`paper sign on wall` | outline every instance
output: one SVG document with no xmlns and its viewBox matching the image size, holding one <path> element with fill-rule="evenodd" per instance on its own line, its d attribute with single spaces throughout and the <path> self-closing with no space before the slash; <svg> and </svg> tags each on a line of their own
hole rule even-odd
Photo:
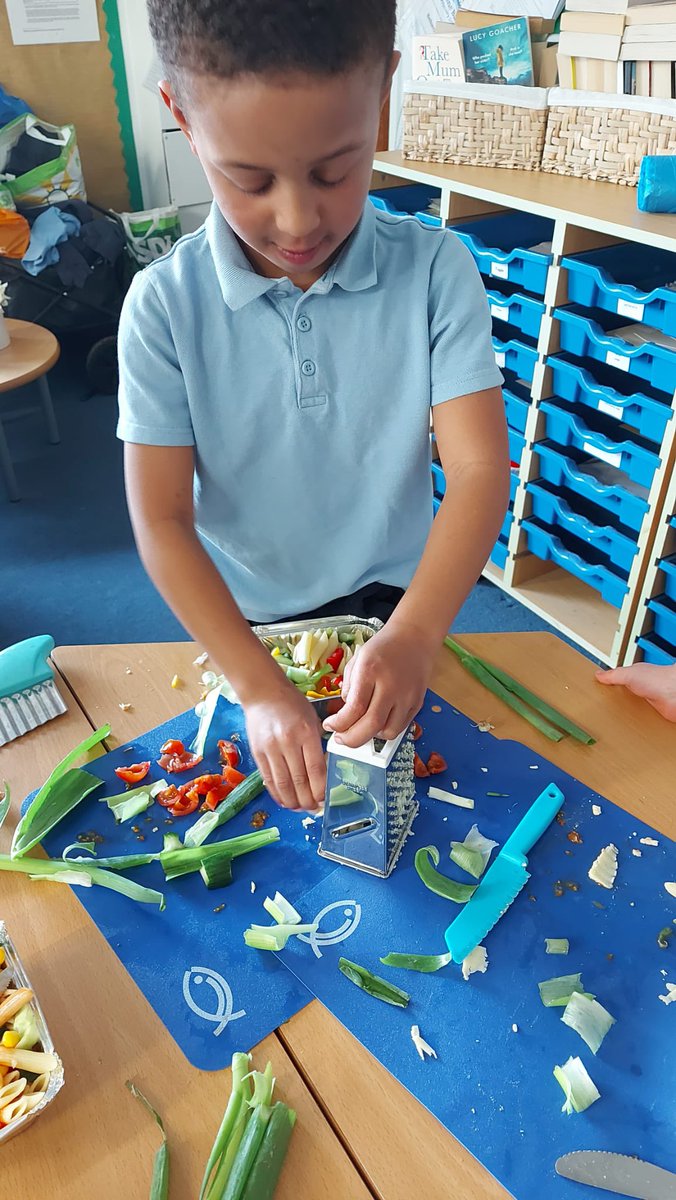
<svg viewBox="0 0 676 1200">
<path fill-rule="evenodd" d="M 15 45 L 34 45 L 64 43 L 93 42 L 100 40 L 96 0 L 5 0 L 12 39 Z"/>
</svg>

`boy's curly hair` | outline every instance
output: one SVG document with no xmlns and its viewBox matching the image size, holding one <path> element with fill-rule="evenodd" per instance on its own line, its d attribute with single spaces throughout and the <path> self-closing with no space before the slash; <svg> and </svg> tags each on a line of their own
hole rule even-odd
<svg viewBox="0 0 676 1200">
<path fill-rule="evenodd" d="M 296 72 L 318 75 L 337 75 L 368 61 L 389 63 L 394 44 L 396 17 L 396 0 L 148 0 L 150 29 L 165 69 L 176 82 L 187 75 L 211 75 L 226 79 L 245 74 L 281 75 Z"/>
</svg>

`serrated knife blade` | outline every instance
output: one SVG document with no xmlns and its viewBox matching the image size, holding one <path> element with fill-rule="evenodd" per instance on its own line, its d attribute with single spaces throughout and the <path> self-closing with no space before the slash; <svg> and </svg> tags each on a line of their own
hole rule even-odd
<svg viewBox="0 0 676 1200">
<path fill-rule="evenodd" d="M 577 1151 L 565 1155 L 556 1161 L 555 1168 L 558 1174 L 566 1178 L 638 1200 L 676 1200 L 676 1174 L 640 1159 L 618 1153 L 602 1151 Z"/>
</svg>

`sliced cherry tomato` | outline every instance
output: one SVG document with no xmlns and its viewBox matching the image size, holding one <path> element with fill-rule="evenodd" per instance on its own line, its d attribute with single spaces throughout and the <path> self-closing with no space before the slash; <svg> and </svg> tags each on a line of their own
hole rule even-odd
<svg viewBox="0 0 676 1200">
<path fill-rule="evenodd" d="M 139 784 L 145 778 L 149 771 L 151 765 L 150 760 L 136 764 L 115 768 L 115 774 L 127 784 Z"/>
<path fill-rule="evenodd" d="M 328 666 L 330 666 L 333 672 L 337 672 L 343 660 L 344 654 L 344 650 L 342 646 L 339 646 L 327 657 L 326 662 Z"/>
<path fill-rule="evenodd" d="M 179 787 L 178 791 L 181 796 L 189 794 L 194 790 L 198 796 L 205 796 L 211 788 L 222 785 L 223 777 L 218 774 L 206 774 L 198 776 Z"/>
<path fill-rule="evenodd" d="M 232 767 L 236 767 L 240 761 L 241 756 L 238 747 L 231 741 L 222 739 L 218 741 L 218 747 L 219 757 L 222 764 Z"/>
<path fill-rule="evenodd" d="M 427 773 L 430 775 L 435 775 L 444 772 L 447 768 L 447 764 L 443 757 L 436 752 L 432 752 L 429 756 L 427 762 Z"/>
<path fill-rule="evenodd" d="M 233 788 L 226 780 L 222 780 L 220 785 L 213 787 L 207 794 L 204 803 L 204 808 L 212 811 L 216 809 L 221 802 L 232 792 Z"/>
<path fill-rule="evenodd" d="M 161 769 L 170 773 L 177 773 L 186 771 L 195 768 L 202 760 L 202 756 L 196 755 L 189 751 L 184 750 L 179 754 L 163 754 L 157 762 Z"/>
<path fill-rule="evenodd" d="M 170 739 L 165 742 L 161 748 L 160 754 L 165 755 L 182 755 L 185 751 L 184 745 L 180 740 L 174 739 Z"/>
<path fill-rule="evenodd" d="M 224 767 L 222 775 L 227 784 L 228 784 L 232 790 L 246 779 L 246 775 L 232 767 Z"/>
<path fill-rule="evenodd" d="M 172 784 L 165 789 L 156 794 L 155 799 L 162 807 L 169 808 L 179 799 L 180 794 L 178 788 Z"/>
<path fill-rule="evenodd" d="M 420 756 L 415 752 L 414 759 L 414 773 L 417 778 L 422 778 L 430 776 L 430 771 Z"/>
<path fill-rule="evenodd" d="M 180 798 L 180 801 L 170 807 L 169 810 L 172 815 L 176 817 L 180 817 L 189 815 L 195 811 L 199 804 L 199 797 L 195 790 L 188 793 Z"/>
<path fill-rule="evenodd" d="M 411 730 L 412 736 L 414 741 L 418 740 L 422 735 L 423 731 L 422 726 L 416 721 L 414 721 L 411 726 Z"/>
</svg>

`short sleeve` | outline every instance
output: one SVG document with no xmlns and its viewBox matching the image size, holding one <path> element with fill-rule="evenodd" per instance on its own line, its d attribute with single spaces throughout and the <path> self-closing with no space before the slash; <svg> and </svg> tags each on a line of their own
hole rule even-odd
<svg viewBox="0 0 676 1200">
<path fill-rule="evenodd" d="M 431 265 L 428 308 L 429 320 L 431 372 L 431 406 L 457 397 L 501 385 L 504 379 L 497 365 L 491 337 L 491 321 L 487 298 L 479 272 L 469 250 L 450 230 L 440 241 L 440 246 Z"/>
<path fill-rule="evenodd" d="M 125 300 L 121 316 L 118 337 L 118 348 L 120 379 L 117 436 L 125 442 L 161 446 L 192 446 L 195 442 L 185 384 L 177 357 L 168 314 L 154 287 L 151 271 L 147 270 L 136 276 Z"/>
</svg>

